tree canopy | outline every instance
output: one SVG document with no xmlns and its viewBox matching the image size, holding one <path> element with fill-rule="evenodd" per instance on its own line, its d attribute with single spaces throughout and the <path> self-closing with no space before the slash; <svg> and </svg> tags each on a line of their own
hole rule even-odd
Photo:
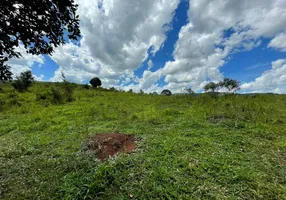
<svg viewBox="0 0 286 200">
<path fill-rule="evenodd" d="M 0 82 L 2 82 L 11 81 L 12 79 L 12 74 L 10 70 L 10 66 L 6 65 L 8 64 L 2 64 L 4 65 L 0 65 Z"/>
<path fill-rule="evenodd" d="M 77 6 L 73 0 L 1 0 L 0 7 L 0 69 L 2 69 L 8 59 L 21 56 L 21 54 L 14 49 L 22 44 L 28 53 L 37 55 L 42 54 L 46 54 L 51 55 L 54 47 L 64 44 L 66 39 L 76 40 L 80 35 L 79 24 L 79 17 L 76 13 Z"/>
<path fill-rule="evenodd" d="M 97 77 L 92 78 L 90 81 L 90 85 L 91 83 L 92 87 L 96 87 L 94 88 L 99 87 L 102 85 L 101 80 Z"/>
<path fill-rule="evenodd" d="M 232 79 L 228 78 L 224 78 L 224 80 L 217 83 L 211 82 L 205 85 L 204 90 L 205 88 L 205 92 L 211 92 L 220 91 L 222 88 L 224 92 L 225 90 L 230 93 L 234 93 L 240 90 L 240 81 L 239 81 Z"/>
<path fill-rule="evenodd" d="M 228 78 L 224 78 L 224 80 L 218 83 L 221 88 L 225 88 L 228 92 L 234 93 L 239 90 L 240 90 L 240 83 L 239 81 Z"/>
<path fill-rule="evenodd" d="M 170 90 L 166 89 L 162 91 L 161 94 L 161 95 L 166 96 L 171 96 L 172 94 Z"/>
<path fill-rule="evenodd" d="M 215 92 L 216 88 L 217 90 L 218 85 L 216 83 L 212 82 L 209 83 L 204 86 L 205 93 L 206 92 Z"/>
<path fill-rule="evenodd" d="M 20 92 L 28 90 L 26 89 L 31 86 L 31 85 L 35 80 L 33 76 L 31 71 L 30 70 L 26 70 L 28 71 L 23 72 L 18 76 L 17 76 L 15 81 L 12 84 L 13 87 Z"/>
</svg>

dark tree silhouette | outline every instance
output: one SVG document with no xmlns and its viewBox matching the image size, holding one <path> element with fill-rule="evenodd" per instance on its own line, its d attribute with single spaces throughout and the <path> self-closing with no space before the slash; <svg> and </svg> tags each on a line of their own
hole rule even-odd
<svg viewBox="0 0 286 200">
<path fill-rule="evenodd" d="M 188 94 L 194 94 L 194 91 L 190 88 L 187 88 L 185 89 L 187 93 L 188 91 Z"/>
<path fill-rule="evenodd" d="M 170 90 L 166 89 L 162 91 L 161 94 L 161 95 L 166 96 L 171 96 L 172 94 Z"/>
<path fill-rule="evenodd" d="M 239 90 L 240 90 L 240 81 L 235 80 L 228 78 L 224 78 L 224 80 L 220 82 L 219 81 L 219 86 L 223 88 L 227 89 L 228 92 L 234 93 Z"/>
<path fill-rule="evenodd" d="M 90 81 L 90 85 L 91 83 L 92 87 L 96 87 L 94 88 L 99 87 L 102 85 L 101 80 L 97 77 L 92 78 Z"/>
<path fill-rule="evenodd" d="M 0 64 L 0 82 L 4 82 L 11 81 L 12 79 L 12 72 L 10 70 L 10 66 L 9 66 L 6 64 L 5 64 L 1 66 Z"/>
<path fill-rule="evenodd" d="M 17 76 L 15 81 L 12 84 L 12 85 L 17 91 L 21 92 L 26 91 L 28 87 L 30 87 L 33 82 L 35 81 L 31 71 L 29 70 L 26 71 L 21 73 L 20 76 Z"/>
<path fill-rule="evenodd" d="M 209 82 L 211 83 L 206 84 L 204 87 L 205 92 L 215 92 L 216 88 L 217 90 L 219 85 L 213 82 Z"/>
<path fill-rule="evenodd" d="M 74 0 L 1 0 L 0 7 L 0 65 L 1 69 L 10 58 L 22 56 L 19 52 L 15 51 L 15 47 L 17 47 L 21 44 L 25 47 L 28 53 L 39 55 L 40 54 L 47 54 L 51 55 L 53 51 L 53 47 L 56 47 L 65 43 L 65 39 L 69 38 L 75 40 L 80 36 L 79 23 L 79 19 L 76 13 L 77 6 L 74 2 Z M 65 32 L 67 37 L 64 37 Z"/>
</svg>

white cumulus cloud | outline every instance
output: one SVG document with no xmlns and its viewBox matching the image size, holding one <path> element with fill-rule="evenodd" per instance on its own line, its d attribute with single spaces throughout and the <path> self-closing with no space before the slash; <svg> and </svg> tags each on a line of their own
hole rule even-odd
<svg viewBox="0 0 286 200">
<path fill-rule="evenodd" d="M 273 48 L 279 50 L 283 52 L 286 52 L 286 33 L 282 33 L 278 35 L 273 39 L 271 40 L 268 46 L 269 48 Z"/>
<path fill-rule="evenodd" d="M 13 58 L 8 61 L 8 65 L 11 66 L 11 71 L 13 74 L 13 78 L 14 78 L 20 74 L 22 72 L 29 70 L 31 70 L 34 65 L 35 64 L 39 66 L 41 66 L 45 61 L 44 57 L 41 55 L 36 55 L 28 54 L 25 49 L 23 45 L 18 46 L 20 47 L 15 48 L 15 51 L 21 53 L 22 56 L 19 58 Z"/>
<path fill-rule="evenodd" d="M 286 4 L 284 0 L 241 0 L 237 1 L 229 0 L 189 0 L 190 6 L 188 13 L 189 22 L 181 30 L 173 53 L 174 61 L 170 61 L 165 64 L 162 74 L 165 76 L 165 80 L 169 86 L 177 90 L 186 85 L 192 86 L 195 91 L 199 91 L 203 86 L 205 81 L 209 79 L 213 81 L 218 81 L 222 79 L 223 75 L 220 71 L 220 67 L 226 63 L 232 54 L 242 51 L 248 51 L 259 46 L 261 37 L 271 38 L 286 31 Z"/>
<path fill-rule="evenodd" d="M 160 0 L 156 1 L 150 0 L 102 0 L 104 1 L 76 0 L 79 5 L 78 12 L 80 19 L 80 26 L 82 35 L 82 39 L 79 46 L 70 43 L 58 48 L 51 57 L 60 67 L 53 78 L 50 80 L 58 80 L 60 72 L 59 71 L 63 71 L 69 80 L 79 82 L 89 79 L 94 76 L 100 77 L 103 81 L 103 86 L 110 86 L 116 84 L 123 77 L 140 66 L 142 62 L 146 60 L 148 56 L 148 50 L 151 49 L 151 54 L 156 53 L 166 39 L 166 31 L 170 28 L 168 24 L 172 21 L 175 9 L 176 9 L 180 0 Z"/>
<path fill-rule="evenodd" d="M 279 59 L 279 60 L 272 62 L 272 68 L 269 70 L 265 71 L 262 75 L 251 82 L 243 84 L 241 87 L 242 90 L 246 92 L 250 92 L 249 91 L 262 93 L 267 92 L 282 93 L 286 93 L 286 60 L 284 59 Z"/>
</svg>

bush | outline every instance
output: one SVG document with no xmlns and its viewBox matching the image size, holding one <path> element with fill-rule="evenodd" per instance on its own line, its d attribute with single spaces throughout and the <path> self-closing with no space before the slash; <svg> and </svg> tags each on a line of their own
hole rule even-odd
<svg viewBox="0 0 286 200">
<path fill-rule="evenodd" d="M 66 101 L 68 102 L 72 102 L 74 99 L 74 91 L 77 86 L 76 84 L 68 82 L 69 81 L 64 81 L 62 86 Z"/>
<path fill-rule="evenodd" d="M 96 87 L 94 88 L 99 87 L 102 85 L 101 80 L 97 77 L 92 78 L 90 81 L 90 85 L 91 83 L 92 87 Z"/>
<path fill-rule="evenodd" d="M 63 104 L 66 102 L 70 102 L 74 100 L 74 90 L 76 86 L 75 84 L 67 82 L 63 82 L 65 83 L 62 83 L 56 87 L 52 87 L 48 90 L 44 91 L 41 92 L 36 94 L 36 100 L 46 106 L 49 104 L 54 104 L 56 105 Z"/>
<path fill-rule="evenodd" d="M 90 89 L 90 86 L 87 84 L 86 84 L 82 86 L 84 90 L 85 89 Z"/>
<path fill-rule="evenodd" d="M 161 94 L 161 95 L 166 96 L 171 96 L 172 94 L 170 90 L 166 89 L 162 91 Z"/>
<path fill-rule="evenodd" d="M 34 81 L 34 78 L 31 71 L 29 70 L 24 72 L 23 72 L 19 75 L 21 76 L 17 76 L 15 81 L 12 84 L 12 85 L 17 91 L 22 92 L 27 90 L 31 85 Z"/>
<path fill-rule="evenodd" d="M 14 90 L 12 91 L 9 93 L 8 92 L 7 98 L 7 102 L 8 106 L 20 106 L 22 105 L 20 101 L 20 97 L 18 92 Z"/>
</svg>

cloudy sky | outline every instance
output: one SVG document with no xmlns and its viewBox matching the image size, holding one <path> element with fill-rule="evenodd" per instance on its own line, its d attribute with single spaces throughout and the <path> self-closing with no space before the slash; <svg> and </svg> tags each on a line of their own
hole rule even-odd
<svg viewBox="0 0 286 200">
<path fill-rule="evenodd" d="M 78 11 L 82 36 L 80 40 L 70 42 L 56 49 L 52 56 L 39 56 L 27 55 L 23 49 L 19 48 L 23 55 L 22 59 L 14 59 L 9 61 L 15 75 L 30 68 L 40 81 L 60 81 L 62 71 L 70 82 L 87 83 L 95 75 L 101 79 L 105 88 L 115 87 L 127 90 L 131 88 L 136 91 L 143 90 L 147 92 L 160 91 L 164 89 L 169 89 L 174 92 L 182 92 L 186 87 L 190 87 L 197 92 L 201 92 L 204 85 L 210 81 L 219 81 L 225 77 L 236 79 L 242 82 L 241 92 L 265 92 L 286 93 L 286 0 L 75 0 L 79 5 Z"/>
</svg>

